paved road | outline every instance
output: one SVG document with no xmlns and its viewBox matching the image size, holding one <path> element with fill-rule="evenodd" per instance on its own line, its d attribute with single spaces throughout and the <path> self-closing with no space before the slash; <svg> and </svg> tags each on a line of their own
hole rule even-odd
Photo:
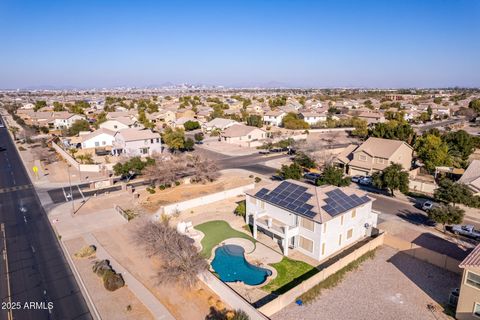
<svg viewBox="0 0 480 320">
<path fill-rule="evenodd" d="M 6 128 L 0 128 L 0 145 L 8 149 L 0 152 L 0 221 L 5 225 L 11 293 L 11 301 L 18 304 L 18 310 L 13 310 L 14 319 L 62 319 L 92 319 L 88 309 L 70 268 L 65 258 L 43 208 L 40 203 L 26 171 Z M 53 302 L 53 308 L 49 312 L 48 308 L 38 309 L 41 305 L 31 309 L 25 308 L 25 303 L 42 303 Z M 0 286 L 2 301 L 7 301 L 7 292 L 5 286 Z M 6 274 L 2 272 L 0 284 L 5 282 Z M 26 207 L 27 212 L 20 212 L 20 206 Z"/>
</svg>

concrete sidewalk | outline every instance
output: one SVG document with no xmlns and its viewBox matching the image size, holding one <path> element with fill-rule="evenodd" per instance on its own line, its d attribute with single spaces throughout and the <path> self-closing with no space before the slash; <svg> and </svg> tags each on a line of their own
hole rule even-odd
<svg viewBox="0 0 480 320">
<path fill-rule="evenodd" d="M 84 239 L 88 244 L 96 246 L 96 256 L 100 259 L 108 259 L 112 267 L 116 272 L 121 273 L 124 280 L 130 291 L 135 294 L 140 301 L 150 310 L 155 319 L 170 319 L 174 320 L 175 319 L 170 313 L 148 289 L 106 251 L 103 247 L 91 233 L 83 234 Z"/>
</svg>

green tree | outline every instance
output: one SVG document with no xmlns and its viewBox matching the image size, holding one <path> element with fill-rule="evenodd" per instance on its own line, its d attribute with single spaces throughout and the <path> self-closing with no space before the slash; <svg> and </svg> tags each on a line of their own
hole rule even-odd
<svg viewBox="0 0 480 320">
<path fill-rule="evenodd" d="M 307 123 L 302 119 L 300 118 L 298 114 L 291 112 L 288 113 L 288 114 L 284 116 L 283 121 L 283 126 L 287 129 L 297 130 L 302 129 L 308 129 L 309 127 L 308 123 Z"/>
<path fill-rule="evenodd" d="M 42 108 L 47 106 L 47 105 L 46 101 L 42 100 L 37 100 L 35 103 L 33 110 L 36 111 L 37 111 Z"/>
<path fill-rule="evenodd" d="M 200 142 L 204 140 L 204 134 L 199 132 L 200 133 L 195 133 L 194 138 L 197 143 Z"/>
<path fill-rule="evenodd" d="M 190 131 L 195 130 L 200 128 L 200 125 L 198 121 L 193 121 L 189 120 L 184 123 L 184 125 L 183 125 L 186 131 Z"/>
<path fill-rule="evenodd" d="M 96 129 L 98 129 L 100 124 L 107 121 L 107 113 L 103 111 L 96 116 L 96 120 L 94 125 Z"/>
<path fill-rule="evenodd" d="M 464 210 L 458 207 L 450 205 L 442 205 L 431 209 L 428 213 L 428 217 L 435 222 L 443 225 L 443 230 L 445 233 L 445 226 L 448 224 L 460 224 L 463 222 L 464 214 Z"/>
<path fill-rule="evenodd" d="M 184 141 L 184 145 L 183 149 L 189 151 L 193 150 L 194 148 L 194 144 L 195 144 L 193 139 L 189 138 L 188 138 Z"/>
<path fill-rule="evenodd" d="M 13 135 L 13 139 L 16 140 L 17 138 L 16 139 L 16 135 L 19 131 L 19 128 L 15 126 L 11 126 L 9 129 L 9 130 L 12 134 Z"/>
<path fill-rule="evenodd" d="M 90 125 L 88 121 L 83 119 L 79 120 L 76 120 L 71 126 L 68 130 L 68 134 L 69 136 L 73 136 L 77 135 L 80 131 L 89 131 L 90 129 Z"/>
<path fill-rule="evenodd" d="M 415 136 L 415 133 L 413 129 L 409 124 L 404 121 L 391 120 L 384 123 L 379 123 L 375 124 L 374 128 L 370 132 L 371 136 L 380 138 L 401 140 L 411 144 Z"/>
<path fill-rule="evenodd" d="M 64 111 L 66 110 L 63 104 L 57 101 L 53 102 L 53 111 L 57 112 Z"/>
<path fill-rule="evenodd" d="M 223 118 L 224 116 L 224 109 L 219 105 L 215 105 L 214 107 L 213 105 L 213 110 L 210 114 L 209 119 L 210 117 L 210 120 L 217 118 Z"/>
<path fill-rule="evenodd" d="M 361 138 L 368 136 L 368 123 L 366 120 L 358 118 L 359 117 L 353 117 L 351 120 L 351 125 L 355 128 L 352 132 L 351 134 L 354 136 L 357 136 Z"/>
<path fill-rule="evenodd" d="M 404 172 L 401 164 L 392 163 L 392 164 L 380 172 L 375 173 L 373 176 L 373 183 L 377 188 L 384 189 L 388 189 L 391 195 L 395 197 L 394 191 L 399 190 L 403 193 L 408 193 L 409 178 L 408 174 L 405 170 Z"/>
<path fill-rule="evenodd" d="M 305 168 L 315 168 L 317 167 L 317 163 L 313 159 L 303 152 L 298 152 L 295 157 L 293 162 Z"/>
<path fill-rule="evenodd" d="M 444 178 L 439 181 L 438 188 L 434 192 L 434 197 L 438 200 L 443 201 L 447 203 L 451 203 L 455 206 L 457 204 L 464 204 L 468 206 L 473 203 L 473 192 L 464 184 L 456 183 L 449 179 Z"/>
<path fill-rule="evenodd" d="M 474 139 L 470 134 L 463 130 L 459 130 L 457 131 L 453 131 L 448 133 L 443 137 L 448 146 L 450 154 L 454 156 L 459 157 L 463 160 L 467 160 L 468 158 L 473 152 L 475 148 L 475 143 Z"/>
<path fill-rule="evenodd" d="M 452 164 L 452 160 L 448 152 L 448 146 L 440 137 L 430 134 L 426 134 L 417 139 L 415 145 L 415 149 L 419 158 L 423 161 L 426 169 L 430 172 L 434 172 L 436 166 L 448 166 Z"/>
<path fill-rule="evenodd" d="M 471 100 L 468 107 L 474 110 L 478 113 L 480 113 L 480 99 L 474 99 L 472 100 Z"/>
<path fill-rule="evenodd" d="M 156 161 L 152 158 L 148 157 L 143 160 L 139 156 L 130 158 L 127 162 L 122 163 L 118 163 L 113 166 L 113 170 L 115 175 L 120 176 L 130 176 L 134 174 L 141 174 L 144 168 L 148 166 L 153 165 Z"/>
<path fill-rule="evenodd" d="M 344 179 L 343 174 L 343 170 L 332 165 L 327 165 L 324 169 L 321 176 L 316 182 L 317 185 L 325 185 L 325 184 L 337 186 L 337 187 L 348 186 L 351 182 L 350 178 L 346 177 Z"/>
<path fill-rule="evenodd" d="M 438 105 L 442 103 L 442 97 L 435 97 L 433 100 L 434 103 Z"/>
<path fill-rule="evenodd" d="M 282 165 L 281 169 L 277 172 L 278 175 L 285 179 L 290 179 L 299 180 L 302 176 L 302 171 L 303 173 L 302 167 L 295 163 L 288 165 Z"/>
<path fill-rule="evenodd" d="M 180 128 L 178 128 L 172 129 L 171 127 L 167 127 L 162 134 L 162 139 L 164 143 L 168 146 L 170 150 L 174 151 L 178 151 L 179 150 L 184 149 L 185 143 L 185 137 L 184 130 Z"/>
<path fill-rule="evenodd" d="M 243 200 L 239 202 L 234 212 L 237 216 L 245 217 L 246 213 L 246 202 L 247 201 Z"/>
<path fill-rule="evenodd" d="M 246 118 L 246 124 L 249 126 L 253 126 L 261 128 L 263 125 L 263 119 L 260 115 L 256 115 L 254 114 L 252 115 L 248 115 Z"/>
</svg>

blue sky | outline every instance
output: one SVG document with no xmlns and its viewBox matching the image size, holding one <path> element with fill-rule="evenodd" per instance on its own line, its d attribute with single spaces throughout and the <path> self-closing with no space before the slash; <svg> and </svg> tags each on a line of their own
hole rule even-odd
<svg viewBox="0 0 480 320">
<path fill-rule="evenodd" d="M 295 86 L 318 87 L 352 86 L 373 87 L 417 87 L 480 86 L 480 1 L 476 0 L 304 1 L 124 1 L 40 1 L 0 0 L 0 88 L 18 88 L 41 85 L 95 87 L 158 85 L 167 82 L 179 83 L 183 82 L 225 85 L 254 85 L 275 81 Z"/>
</svg>

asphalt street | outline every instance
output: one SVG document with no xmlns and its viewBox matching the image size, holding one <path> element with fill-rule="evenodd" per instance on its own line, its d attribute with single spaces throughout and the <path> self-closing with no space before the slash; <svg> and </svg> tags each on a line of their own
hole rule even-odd
<svg viewBox="0 0 480 320">
<path fill-rule="evenodd" d="M 0 222 L 4 224 L 5 228 L 11 295 L 9 300 L 6 284 L 5 261 L 2 258 L 1 289 L 2 302 L 10 301 L 14 319 L 29 319 L 33 320 L 42 319 L 93 319 L 86 304 L 47 217 L 6 128 L 0 128 L 0 146 L 6 147 L 6 151 L 0 151 Z M 4 310 L 1 319 L 6 319 Z M 54 307 L 48 308 L 49 302 Z"/>
</svg>

